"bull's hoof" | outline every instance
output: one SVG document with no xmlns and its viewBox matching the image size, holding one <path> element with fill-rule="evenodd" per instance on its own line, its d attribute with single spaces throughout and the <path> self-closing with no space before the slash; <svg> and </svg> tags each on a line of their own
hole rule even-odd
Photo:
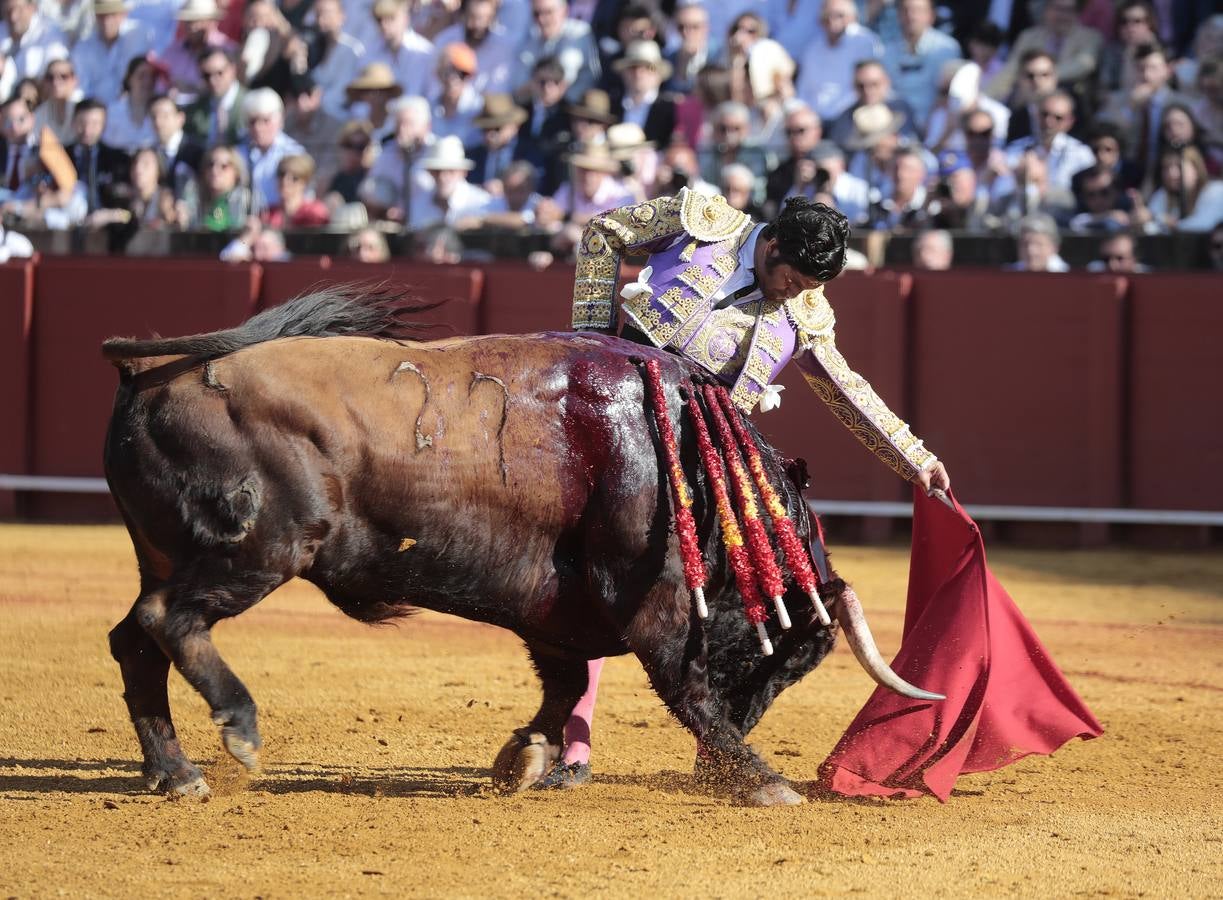
<svg viewBox="0 0 1223 900">
<path fill-rule="evenodd" d="M 222 740 L 227 751 L 251 773 L 259 772 L 260 764 L 258 753 L 258 744 L 239 733 L 236 729 L 225 727 L 222 731 Z"/>
<path fill-rule="evenodd" d="M 805 802 L 804 798 L 783 781 L 775 781 L 763 785 L 753 791 L 744 795 L 741 802 L 746 806 L 758 807 L 791 806 L 801 805 Z"/>
<path fill-rule="evenodd" d="M 529 789 L 543 778 L 559 755 L 559 746 L 549 743 L 542 733 L 522 729 L 515 732 L 501 749 L 493 764 L 492 778 L 495 788 L 505 792 L 519 792 Z"/>
</svg>

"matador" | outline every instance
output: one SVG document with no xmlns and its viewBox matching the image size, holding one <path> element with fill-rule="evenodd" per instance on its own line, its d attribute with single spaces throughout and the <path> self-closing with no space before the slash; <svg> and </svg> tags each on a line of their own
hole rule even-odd
<svg viewBox="0 0 1223 900">
<path fill-rule="evenodd" d="M 681 193 L 605 212 L 589 221 L 578 249 L 572 323 L 575 329 L 615 332 L 619 314 L 616 288 L 623 256 L 648 257 L 637 281 L 626 285 L 619 295 L 625 322 L 619 336 L 674 352 L 700 366 L 728 386 L 733 403 L 746 413 L 780 406 L 780 387 L 772 383 L 788 363 L 794 361 L 813 390 L 862 443 L 902 477 L 920 484 L 927 492 L 951 487 L 946 468 L 887 406 L 864 378 L 852 370 L 835 345 L 835 316 L 823 290 L 844 268 L 849 226 L 845 216 L 829 206 L 799 198 L 789 200 L 775 220 L 761 225 L 728 204 L 724 198 L 682 189 Z M 566 725 L 564 755 L 538 786 L 570 788 L 590 780 L 590 730 L 602 659 L 589 662 L 589 685 Z"/>
</svg>

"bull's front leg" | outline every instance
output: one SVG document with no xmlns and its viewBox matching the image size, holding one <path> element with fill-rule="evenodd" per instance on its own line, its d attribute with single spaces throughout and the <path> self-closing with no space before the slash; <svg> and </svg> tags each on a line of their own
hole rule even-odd
<svg viewBox="0 0 1223 900">
<path fill-rule="evenodd" d="M 711 688 L 705 634 L 700 622 L 692 612 L 684 587 L 662 583 L 655 588 L 632 623 L 627 635 L 629 645 L 639 658 L 655 690 L 674 716 L 694 734 L 705 762 L 703 784 L 717 793 L 727 794 L 737 801 L 752 806 L 798 805 L 804 800 L 746 744 L 743 733 L 726 717 L 725 706 Z"/>
</svg>

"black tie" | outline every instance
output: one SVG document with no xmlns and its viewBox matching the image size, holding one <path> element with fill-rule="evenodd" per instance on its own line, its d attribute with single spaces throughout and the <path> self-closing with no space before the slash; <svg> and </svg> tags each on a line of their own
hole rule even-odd
<svg viewBox="0 0 1223 900">
<path fill-rule="evenodd" d="M 720 308 L 732 306 L 738 301 L 755 291 L 759 290 L 759 284 L 755 277 L 746 285 L 737 290 L 716 305 Z"/>
</svg>

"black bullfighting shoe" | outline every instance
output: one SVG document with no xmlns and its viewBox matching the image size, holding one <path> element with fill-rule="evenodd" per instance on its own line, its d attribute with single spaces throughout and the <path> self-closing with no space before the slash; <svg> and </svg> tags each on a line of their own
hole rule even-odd
<svg viewBox="0 0 1223 900">
<path fill-rule="evenodd" d="M 551 789 L 562 790 L 570 790 L 581 786 L 589 782 L 592 777 L 592 771 L 589 763 L 571 763 L 567 764 L 558 762 L 534 787 L 543 790 Z"/>
</svg>

